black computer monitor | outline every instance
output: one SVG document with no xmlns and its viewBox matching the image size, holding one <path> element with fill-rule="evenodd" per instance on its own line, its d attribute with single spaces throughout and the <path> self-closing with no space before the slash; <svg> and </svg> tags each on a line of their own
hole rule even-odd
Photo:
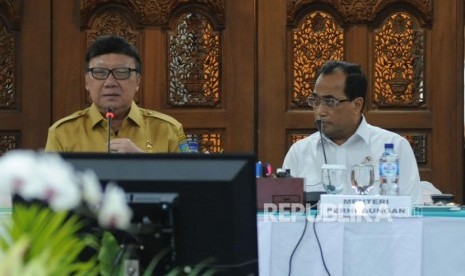
<svg viewBox="0 0 465 276">
<path fill-rule="evenodd" d="M 250 154 L 112 154 L 67 153 L 61 155 L 78 170 L 89 168 L 94 169 L 103 186 L 111 180 L 124 189 L 134 212 L 134 223 L 142 227 L 141 240 L 145 250 L 141 250 L 143 266 L 161 246 L 171 245 L 173 250 L 170 256 L 174 266 L 192 266 L 212 257 L 216 260 L 206 267 L 220 269 L 224 275 L 258 275 L 257 231 L 256 224 L 256 199 L 255 156 Z M 161 235 L 170 236 L 169 242 L 161 240 Z M 147 222 L 153 226 L 142 229 Z M 155 234 L 146 229 L 155 229 Z"/>
</svg>

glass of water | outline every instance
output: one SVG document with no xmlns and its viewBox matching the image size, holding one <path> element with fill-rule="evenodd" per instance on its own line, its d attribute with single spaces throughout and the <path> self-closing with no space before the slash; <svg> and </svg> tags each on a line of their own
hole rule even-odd
<svg viewBox="0 0 465 276">
<path fill-rule="evenodd" d="M 343 165 L 327 164 L 323 164 L 321 172 L 322 183 L 323 187 L 328 194 L 339 194 L 343 191 L 344 187 L 347 180 L 346 167 Z"/>
<path fill-rule="evenodd" d="M 351 183 L 352 187 L 356 194 L 363 195 L 369 194 L 372 189 L 374 185 L 374 169 L 372 165 L 362 164 L 352 166 L 351 175 Z"/>
</svg>

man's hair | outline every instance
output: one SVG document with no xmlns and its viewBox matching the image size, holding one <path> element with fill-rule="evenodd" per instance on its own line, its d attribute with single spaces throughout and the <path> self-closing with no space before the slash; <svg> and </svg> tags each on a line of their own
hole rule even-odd
<svg viewBox="0 0 465 276">
<path fill-rule="evenodd" d="M 135 59 L 135 64 L 137 72 L 141 72 L 141 62 L 139 54 L 135 46 L 130 43 L 123 38 L 118 36 L 112 35 L 98 36 L 93 43 L 89 47 L 87 51 L 85 63 L 85 69 L 88 70 L 89 68 L 89 63 L 92 58 L 105 54 L 111 54 L 109 53 L 119 54 L 123 54 L 127 56 L 131 57 Z"/>
<path fill-rule="evenodd" d="M 318 75 L 327 75 L 339 70 L 345 73 L 346 77 L 344 90 L 344 94 L 351 100 L 360 97 L 364 98 L 364 104 L 366 99 L 367 87 L 367 81 L 365 76 L 361 70 L 361 67 L 357 64 L 341 61 L 335 61 L 331 60 L 324 63 L 320 69 Z"/>
</svg>

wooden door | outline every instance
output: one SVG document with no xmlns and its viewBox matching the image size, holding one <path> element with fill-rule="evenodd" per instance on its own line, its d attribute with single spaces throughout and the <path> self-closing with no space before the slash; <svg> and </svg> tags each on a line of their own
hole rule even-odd
<svg viewBox="0 0 465 276">
<path fill-rule="evenodd" d="M 259 0 L 258 7 L 259 132 L 259 158 L 276 166 L 281 166 L 285 154 L 292 143 L 315 131 L 312 110 L 305 105 L 305 99 L 311 92 L 318 68 L 327 59 L 347 60 L 361 65 L 368 78 L 369 88 L 364 114 L 370 123 L 396 132 L 408 138 L 412 145 L 419 165 L 421 179 L 430 181 L 445 193 L 453 193 L 460 202 L 463 195 L 462 179 L 463 107 L 463 0 L 433 1 L 401 1 L 365 1 L 365 7 L 359 7 L 356 1 L 324 1 L 327 5 L 316 1 L 277 1 Z"/>
<path fill-rule="evenodd" d="M 199 138 L 202 151 L 215 152 L 254 152 L 254 136 L 255 50 L 255 1 L 246 0 L 222 1 L 125 1 L 72 0 L 74 1 L 53 1 L 53 63 L 53 102 L 52 115 L 53 121 L 90 104 L 84 90 L 83 63 L 87 46 L 98 35 L 111 33 L 125 37 L 139 48 L 143 64 L 141 91 L 135 100 L 143 107 L 154 109 L 173 116 L 183 124 L 187 135 Z"/>
<path fill-rule="evenodd" d="M 47 133 L 47 129 L 50 123 L 50 93 L 51 89 L 50 82 L 51 75 L 50 60 L 50 38 L 51 34 L 50 23 L 50 0 L 37 0 L 9 1 L 1 0 L 0 5 L 0 154 L 16 148 L 26 148 L 39 149 L 44 147 Z"/>
</svg>

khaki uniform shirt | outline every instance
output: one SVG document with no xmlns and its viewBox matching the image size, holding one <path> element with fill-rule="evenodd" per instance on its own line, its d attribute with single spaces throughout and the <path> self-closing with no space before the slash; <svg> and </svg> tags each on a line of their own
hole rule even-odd
<svg viewBox="0 0 465 276">
<path fill-rule="evenodd" d="M 147 153 L 160 153 L 179 152 L 184 151 L 188 148 L 185 135 L 181 123 L 169 116 L 156 111 L 140 108 L 133 101 L 129 114 L 123 121 L 117 134 L 111 130 L 111 139 L 118 138 L 129 138 L 134 144 Z M 89 108 L 82 110 L 76 112 L 55 122 L 49 129 L 45 151 L 68 152 L 107 152 L 108 132 L 108 121 L 102 115 L 93 103 Z"/>
</svg>

